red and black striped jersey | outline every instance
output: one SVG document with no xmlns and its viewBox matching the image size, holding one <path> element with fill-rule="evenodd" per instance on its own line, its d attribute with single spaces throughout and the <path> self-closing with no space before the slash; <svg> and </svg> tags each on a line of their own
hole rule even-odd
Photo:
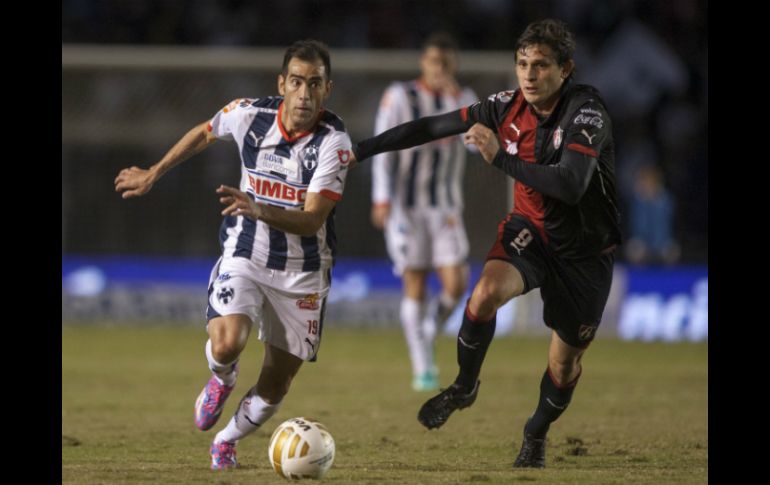
<svg viewBox="0 0 770 485">
<path fill-rule="evenodd" d="M 514 213 L 525 217 L 535 226 L 551 248 L 562 257 L 577 258 L 594 254 L 621 242 L 619 214 L 616 193 L 612 123 L 598 91 L 591 86 L 568 83 L 564 87 L 559 101 L 553 112 L 545 119 L 538 117 L 519 90 L 498 93 L 461 111 L 464 120 L 469 126 L 478 121 L 496 132 L 501 146 L 509 159 L 517 158 L 526 163 L 549 166 L 560 164 L 570 151 L 597 159 L 593 173 L 584 174 L 591 179 L 586 189 L 573 200 L 556 192 L 552 195 L 547 195 L 548 190 L 538 190 L 517 179 L 514 186 Z M 556 186 L 555 182 L 542 177 L 541 181 Z M 520 178 L 526 178 L 522 172 Z"/>
</svg>

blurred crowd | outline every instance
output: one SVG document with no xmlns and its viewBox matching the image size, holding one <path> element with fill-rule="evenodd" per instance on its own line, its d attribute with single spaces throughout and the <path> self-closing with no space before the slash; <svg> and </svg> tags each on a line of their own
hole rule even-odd
<svg viewBox="0 0 770 485">
<path fill-rule="evenodd" d="M 418 48 L 427 34 L 438 29 L 454 34 L 463 50 L 512 50 L 518 36 L 530 21 L 553 16 L 566 21 L 577 35 L 577 81 L 596 85 L 604 95 L 614 121 L 617 150 L 618 189 L 623 205 L 626 260 L 637 264 L 677 262 L 686 247 L 687 260 L 707 260 L 708 156 L 708 73 L 707 2 L 692 0 L 461 0 L 438 1 L 378 0 L 282 0 L 276 3 L 247 0 L 64 0 L 62 6 L 62 43 L 269 46 L 283 47 L 300 38 L 319 38 L 334 48 Z"/>
</svg>

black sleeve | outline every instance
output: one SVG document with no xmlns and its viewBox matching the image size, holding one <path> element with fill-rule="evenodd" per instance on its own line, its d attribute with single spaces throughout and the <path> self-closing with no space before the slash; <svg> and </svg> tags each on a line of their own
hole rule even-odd
<svg viewBox="0 0 770 485">
<path fill-rule="evenodd" d="M 468 120 L 463 120 L 462 110 L 457 110 L 445 114 L 426 117 L 402 124 L 385 131 L 376 136 L 357 143 L 353 146 L 353 151 L 358 162 L 383 152 L 405 149 L 449 136 L 458 134 L 467 131 L 473 123 Z"/>
<path fill-rule="evenodd" d="M 597 159 L 584 153 L 565 149 L 558 164 L 550 165 L 542 165 L 525 162 L 518 157 L 507 153 L 501 149 L 497 153 L 492 162 L 493 165 L 512 177 L 544 195 L 555 198 L 570 205 L 576 204 L 585 193 L 597 164 Z"/>
</svg>

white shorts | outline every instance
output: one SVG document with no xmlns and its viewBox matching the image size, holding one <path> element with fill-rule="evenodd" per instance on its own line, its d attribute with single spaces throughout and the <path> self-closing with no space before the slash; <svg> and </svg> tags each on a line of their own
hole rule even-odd
<svg viewBox="0 0 770 485">
<path fill-rule="evenodd" d="M 401 276 L 406 269 L 429 269 L 463 264 L 468 259 L 469 245 L 460 210 L 451 209 L 403 209 L 395 206 L 389 216 L 385 230 L 385 235 L 388 252 L 394 264 L 394 273 Z"/>
<path fill-rule="evenodd" d="M 246 258 L 232 257 L 219 259 L 212 270 L 209 282 L 209 292 L 207 312 L 207 321 L 220 316 L 235 314 L 246 314 L 253 322 L 259 322 L 259 339 L 284 350 L 306 361 L 315 361 L 319 346 L 326 307 L 326 300 L 330 287 L 330 271 L 326 269 L 308 272 L 293 272 L 273 270 L 258 266 Z"/>
</svg>

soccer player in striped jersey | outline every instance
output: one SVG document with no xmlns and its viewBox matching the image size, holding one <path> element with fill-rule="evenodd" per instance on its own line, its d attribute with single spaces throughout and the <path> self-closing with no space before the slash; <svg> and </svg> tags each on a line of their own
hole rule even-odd
<svg viewBox="0 0 770 485">
<path fill-rule="evenodd" d="M 206 431 L 217 422 L 225 402 L 235 385 L 239 358 L 254 323 L 258 323 L 259 337 L 265 344 L 265 354 L 258 381 L 243 397 L 232 419 L 211 444 L 212 470 L 236 467 L 235 443 L 267 421 L 278 409 L 303 361 L 315 361 L 319 348 L 335 250 L 334 206 L 341 199 L 351 156 L 351 141 L 340 118 L 322 107 L 332 89 L 329 49 L 319 41 L 297 41 L 287 49 L 278 81 L 279 97 L 234 100 L 208 120 L 191 129 L 158 163 L 145 170 L 137 167 L 122 170 L 114 182 L 124 198 L 143 195 L 170 169 L 220 139 L 235 141 L 241 158 L 241 179 L 238 189 L 222 185 L 216 190 L 224 207 L 220 236 L 222 255 L 212 270 L 208 292 L 206 356 L 212 375 L 195 403 L 195 426 Z"/>
<path fill-rule="evenodd" d="M 400 317 L 411 361 L 413 375 L 412 386 L 415 391 L 436 390 L 439 385 L 433 354 L 435 335 L 457 305 L 467 287 L 468 271 L 466 262 L 469 246 L 462 218 L 463 194 L 461 185 L 467 152 L 460 136 L 453 136 L 399 152 L 383 153 L 373 158 L 373 180 L 371 220 L 376 229 L 384 230 L 388 252 L 394 265 L 394 272 L 402 278 L 403 296 L 400 307 Z M 423 117 L 453 111 L 478 101 L 475 93 L 468 87 L 460 88 L 454 76 L 458 66 L 456 42 L 448 34 L 434 33 L 424 42 L 420 62 L 421 76 L 415 80 L 392 83 L 384 93 L 376 117 L 375 130 L 377 134 L 402 123 Z M 426 281 L 432 268 L 436 270 L 442 285 L 441 292 L 431 302 L 427 301 Z"/>
</svg>

